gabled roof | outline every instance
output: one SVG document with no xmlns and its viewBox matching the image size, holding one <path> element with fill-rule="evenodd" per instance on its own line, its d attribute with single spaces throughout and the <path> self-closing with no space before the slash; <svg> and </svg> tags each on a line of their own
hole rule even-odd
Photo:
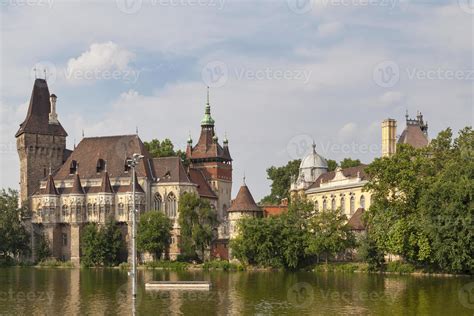
<svg viewBox="0 0 474 316">
<path fill-rule="evenodd" d="M 360 175 L 361 180 L 368 180 L 368 176 L 365 171 L 366 165 L 362 164 L 360 166 L 347 168 L 341 170 L 344 176 L 348 178 L 355 178 Z M 317 178 L 317 180 L 307 189 L 319 188 L 321 184 L 321 183 L 325 183 L 330 181 L 333 180 L 336 174 L 336 171 L 332 171 L 323 174 Z"/>
<path fill-rule="evenodd" d="M 27 115 L 23 123 L 20 124 L 20 128 L 14 136 L 17 137 L 24 133 L 32 133 L 46 135 L 67 136 L 66 132 L 60 123 L 56 124 L 49 124 L 50 102 L 50 94 L 46 80 L 42 79 L 36 79 L 34 83 Z"/>
<path fill-rule="evenodd" d="M 356 210 L 356 211 L 349 220 L 347 224 L 352 230 L 365 230 L 365 225 L 362 217 L 364 212 L 364 208 L 360 208 Z"/>
<path fill-rule="evenodd" d="M 197 185 L 197 190 L 200 197 L 204 197 L 213 199 L 217 199 L 217 196 L 210 186 L 201 170 L 193 168 L 189 168 L 189 175 L 190 179 L 193 183 Z"/>
<path fill-rule="evenodd" d="M 415 148 L 421 148 L 427 146 L 429 143 L 428 137 L 426 136 L 418 125 L 407 125 L 403 132 L 402 133 L 398 141 L 398 143 L 403 144 L 408 144 L 414 147 Z"/>
<path fill-rule="evenodd" d="M 99 159 L 105 160 L 109 176 L 116 177 L 131 177 L 131 171 L 126 170 L 125 166 L 127 158 L 131 158 L 135 152 L 145 156 L 136 167 L 137 177 L 146 177 L 151 180 L 151 171 L 149 162 L 151 158 L 140 139 L 137 135 L 120 135 L 118 136 L 110 136 L 83 138 L 74 151 L 71 153 L 66 161 L 55 174 L 55 178 L 58 180 L 72 179 L 74 175 L 69 173 L 73 161 L 76 161 L 81 174 L 82 179 L 88 179 L 101 178 L 101 174 L 97 172 L 97 163 Z"/>
<path fill-rule="evenodd" d="M 70 192 L 68 193 L 73 194 L 84 194 L 84 190 L 81 184 L 80 177 L 78 173 L 76 173 L 74 177 L 74 180 L 72 188 Z"/>
<path fill-rule="evenodd" d="M 151 164 L 154 177 L 158 178 L 160 183 L 179 182 L 190 182 L 190 180 L 180 158 L 181 157 L 168 157 L 152 158 Z"/>
<path fill-rule="evenodd" d="M 253 212 L 262 211 L 255 202 L 253 197 L 250 191 L 246 185 L 242 185 L 237 195 L 237 197 L 233 201 L 231 206 L 228 210 L 228 212 L 242 212 L 251 211 Z"/>
</svg>

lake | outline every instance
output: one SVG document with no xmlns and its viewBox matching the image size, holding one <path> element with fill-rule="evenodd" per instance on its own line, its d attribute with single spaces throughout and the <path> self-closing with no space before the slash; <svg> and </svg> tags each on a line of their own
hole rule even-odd
<svg viewBox="0 0 474 316">
<path fill-rule="evenodd" d="M 386 275 L 354 273 L 270 272 L 224 272 L 139 270 L 139 291 L 137 301 L 137 315 L 345 315 L 474 315 L 474 279 L 465 277 L 442 277 Z M 114 269 L 59 269 L 37 268 L 0 268 L 0 315 L 131 315 L 131 283 L 126 271 Z M 211 280 L 212 288 L 209 292 L 195 291 L 181 291 L 145 292 L 144 283 L 153 280 Z"/>
</svg>

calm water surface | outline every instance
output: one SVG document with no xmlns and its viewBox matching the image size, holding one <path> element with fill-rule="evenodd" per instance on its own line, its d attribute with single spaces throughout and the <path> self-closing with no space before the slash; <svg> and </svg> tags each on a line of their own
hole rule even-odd
<svg viewBox="0 0 474 316">
<path fill-rule="evenodd" d="M 137 315 L 408 315 L 474 315 L 474 278 L 454 278 L 403 276 L 386 276 L 362 274 L 291 272 L 204 272 L 198 271 L 176 272 L 139 270 L 139 293 L 137 303 Z M 131 284 L 126 271 L 110 269 L 49 269 L 27 268 L 0 268 L 0 316 L 7 315 L 131 315 Z M 152 280 L 207 280 L 212 282 L 212 288 L 210 292 L 192 291 L 145 291 L 143 283 Z"/>
</svg>

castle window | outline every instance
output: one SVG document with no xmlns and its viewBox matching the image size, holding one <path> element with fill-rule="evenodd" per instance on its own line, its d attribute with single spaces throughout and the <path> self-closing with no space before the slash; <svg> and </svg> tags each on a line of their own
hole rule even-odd
<svg viewBox="0 0 474 316">
<path fill-rule="evenodd" d="M 161 195 L 158 193 L 157 192 L 154 196 L 153 206 L 153 210 L 158 211 L 162 210 L 161 209 L 162 201 Z"/>
<path fill-rule="evenodd" d="M 131 160 L 129 159 L 131 158 L 127 157 L 124 162 L 124 171 L 127 172 L 131 169 L 130 168 L 128 164 L 128 160 Z"/>
<path fill-rule="evenodd" d="M 323 201 L 323 211 L 326 211 L 327 209 L 327 202 L 325 198 Z"/>
<path fill-rule="evenodd" d="M 360 198 L 360 208 L 364 208 L 365 210 L 365 197 L 363 194 Z"/>
<path fill-rule="evenodd" d="M 334 198 L 332 198 L 331 203 L 331 208 L 332 210 L 336 210 L 336 199 Z"/>
<path fill-rule="evenodd" d="M 345 212 L 345 201 L 344 197 L 341 197 L 340 202 L 340 207 L 343 213 Z"/>
<path fill-rule="evenodd" d="M 351 196 L 350 201 L 350 215 L 354 214 L 355 210 L 355 200 L 354 196 Z"/>
<path fill-rule="evenodd" d="M 176 211 L 177 203 L 175 195 L 172 193 L 170 193 L 167 198 L 166 209 L 166 215 L 171 218 L 175 218 L 176 216 Z"/>
<path fill-rule="evenodd" d="M 106 218 L 110 215 L 111 207 L 110 203 L 108 200 L 105 205 L 105 214 Z"/>
<path fill-rule="evenodd" d="M 103 204 L 99 204 L 99 220 L 103 219 L 105 214 L 105 205 Z"/>
<path fill-rule="evenodd" d="M 87 216 L 89 220 L 92 216 L 92 204 L 90 203 L 88 204 L 87 205 Z"/>
<path fill-rule="evenodd" d="M 96 172 L 99 173 L 105 170 L 105 162 L 102 158 L 98 159 L 96 166 Z"/>
<path fill-rule="evenodd" d="M 82 205 L 79 203 L 77 203 L 76 208 L 76 220 L 78 221 L 82 220 Z"/>
<path fill-rule="evenodd" d="M 77 170 L 77 162 L 76 160 L 72 160 L 70 165 L 70 169 L 69 174 L 75 174 Z"/>
<path fill-rule="evenodd" d="M 97 206 L 95 202 L 93 205 L 93 209 L 92 207 L 93 211 L 93 216 L 96 217 L 97 217 Z"/>
<path fill-rule="evenodd" d="M 67 205 L 63 205 L 62 208 L 62 214 L 63 218 L 66 218 L 68 215 L 68 207 Z"/>
<path fill-rule="evenodd" d="M 124 205 L 123 203 L 119 203 L 118 206 L 118 214 L 119 216 L 123 216 L 124 212 Z"/>
</svg>

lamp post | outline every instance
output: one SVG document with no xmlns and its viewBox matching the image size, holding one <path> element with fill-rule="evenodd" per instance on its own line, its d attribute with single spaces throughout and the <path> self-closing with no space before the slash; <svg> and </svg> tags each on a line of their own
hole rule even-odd
<svg viewBox="0 0 474 316">
<path fill-rule="evenodd" d="M 135 168 L 139 162 L 144 156 L 139 154 L 135 153 L 132 159 L 127 159 L 127 166 L 132 169 L 132 181 L 132 218 L 132 271 L 129 273 L 132 277 L 132 291 L 133 305 L 133 309 L 135 312 L 136 289 L 136 259 L 137 255 L 136 250 L 136 212 L 137 214 L 136 205 L 136 198 L 135 194 L 136 188 L 135 189 L 136 177 L 136 173 Z"/>
</svg>

